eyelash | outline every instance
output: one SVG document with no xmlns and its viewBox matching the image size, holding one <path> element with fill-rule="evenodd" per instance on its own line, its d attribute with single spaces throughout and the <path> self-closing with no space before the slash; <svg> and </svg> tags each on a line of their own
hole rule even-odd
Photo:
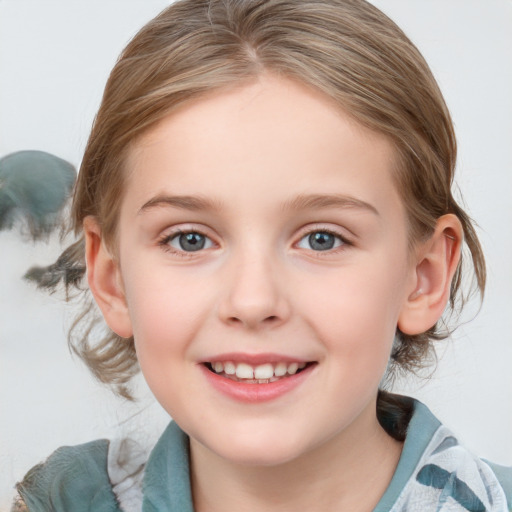
<svg viewBox="0 0 512 512">
<path fill-rule="evenodd" d="M 173 248 L 170 244 L 173 240 L 182 235 L 195 234 L 199 235 L 210 241 L 213 246 L 214 244 L 210 237 L 200 230 L 198 229 L 180 229 L 168 234 L 166 234 L 159 239 L 157 243 L 163 250 L 177 256 L 187 258 L 193 257 L 196 252 L 201 252 L 204 250 L 202 248 L 197 251 L 190 251 L 180 250 Z"/>
<path fill-rule="evenodd" d="M 303 232 L 295 246 L 299 246 L 300 242 L 310 237 L 314 234 L 326 234 L 332 236 L 336 239 L 335 243 L 339 242 L 338 245 L 328 249 L 322 250 L 315 250 L 311 248 L 305 248 L 317 257 L 326 257 L 345 250 L 354 244 L 344 236 L 337 232 L 336 231 L 319 226 L 315 226 L 314 228 L 310 228 Z"/>
<path fill-rule="evenodd" d="M 311 248 L 304 248 L 319 257 L 327 256 L 345 250 L 354 244 L 350 240 L 333 230 L 327 229 L 320 227 L 319 227 L 302 232 L 298 242 L 294 244 L 295 248 L 299 246 L 300 242 L 306 239 L 316 233 L 326 234 L 332 236 L 336 239 L 335 243 L 340 242 L 335 247 L 323 250 L 315 250 Z M 180 257 L 188 258 L 193 257 L 195 253 L 203 252 L 205 248 L 201 248 L 196 251 L 188 251 L 173 248 L 170 243 L 178 237 L 182 235 L 187 235 L 191 234 L 200 235 L 210 242 L 211 246 L 206 248 L 208 249 L 215 244 L 208 235 L 199 229 L 180 229 L 163 236 L 158 240 L 158 244 L 164 251 L 169 252 Z"/>
</svg>

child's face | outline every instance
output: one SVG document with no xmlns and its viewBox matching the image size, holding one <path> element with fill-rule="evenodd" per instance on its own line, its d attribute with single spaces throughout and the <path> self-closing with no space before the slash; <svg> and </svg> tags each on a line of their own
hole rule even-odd
<svg viewBox="0 0 512 512">
<path fill-rule="evenodd" d="M 216 456 L 239 462 L 274 464 L 291 460 L 343 436 L 365 436 L 376 426 L 375 401 L 379 382 L 385 372 L 399 315 L 415 285 L 414 266 L 409 254 L 405 211 L 392 179 L 393 149 L 386 139 L 363 128 L 338 111 L 324 97 L 290 81 L 263 76 L 257 83 L 200 99 L 168 117 L 132 149 L 127 163 L 128 181 L 120 215 L 119 257 L 129 319 L 142 371 L 157 400 L 192 438 Z M 215 375 L 208 365 L 223 362 L 229 374 L 239 362 L 258 368 L 264 379 L 269 368 L 277 373 L 292 363 L 308 363 L 304 370 L 293 376 L 280 377 L 275 383 L 239 383 L 223 373 Z"/>
</svg>

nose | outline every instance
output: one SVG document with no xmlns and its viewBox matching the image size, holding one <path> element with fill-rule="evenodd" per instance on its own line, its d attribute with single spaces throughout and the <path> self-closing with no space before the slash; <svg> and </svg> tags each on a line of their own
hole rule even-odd
<svg viewBox="0 0 512 512">
<path fill-rule="evenodd" d="M 230 263 L 230 267 L 225 275 L 219 308 L 219 315 L 222 321 L 227 324 L 243 326 L 248 329 L 255 330 L 277 326 L 285 322 L 290 317 L 290 306 L 282 273 L 272 261 L 272 257 L 251 253 L 253 254 L 245 254 Z"/>
</svg>

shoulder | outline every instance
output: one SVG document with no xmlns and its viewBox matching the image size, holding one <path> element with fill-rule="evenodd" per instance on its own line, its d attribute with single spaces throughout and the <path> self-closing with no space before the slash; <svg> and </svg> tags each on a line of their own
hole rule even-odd
<svg viewBox="0 0 512 512">
<path fill-rule="evenodd" d="M 16 487 L 21 498 L 20 503 L 25 503 L 27 510 L 48 511 L 63 511 L 72 510 L 76 512 L 88 511 L 103 512 L 110 512 L 119 511 L 118 503 L 113 491 L 107 471 L 109 442 L 105 440 L 99 440 L 80 445 L 60 447 L 44 462 L 31 469 Z"/>
<path fill-rule="evenodd" d="M 484 460 L 483 462 L 487 464 L 493 472 L 505 493 L 507 500 L 509 509 L 512 511 L 512 466 L 510 467 L 503 466 Z"/>
<path fill-rule="evenodd" d="M 375 512 L 428 512 L 438 510 L 449 510 L 453 512 L 507 512 L 512 511 L 512 468 L 494 465 L 475 456 L 459 442 L 456 436 L 437 419 L 424 404 L 414 401 L 413 406 L 413 413 L 408 424 L 402 455 L 391 483 Z"/>
<path fill-rule="evenodd" d="M 498 512 L 507 512 L 512 509 L 512 469 L 494 465 L 480 459 L 464 446 L 450 430 L 440 423 L 433 433 L 423 451 L 416 469 L 411 487 L 416 495 L 433 499 L 439 506 L 443 503 L 450 503 L 453 510 L 468 510 Z M 418 420 L 424 421 L 433 416 L 424 405 L 418 405 L 418 414 L 415 424 L 411 421 L 412 433 L 420 434 L 423 430 L 422 425 L 418 425 Z"/>
<path fill-rule="evenodd" d="M 438 496 L 439 501 L 446 500 L 458 505 L 462 509 L 495 512 L 507 512 L 512 510 L 511 491 L 512 474 L 511 469 L 493 465 L 479 458 L 460 443 L 447 427 L 441 426 L 433 437 L 430 445 L 423 455 L 419 469 L 415 476 L 415 483 L 423 494 L 429 494 Z"/>
<path fill-rule="evenodd" d="M 175 423 L 171 422 L 149 455 L 149 449 L 128 438 L 113 441 L 99 440 L 76 446 L 67 446 L 59 448 L 44 462 L 31 469 L 16 487 L 19 492 L 11 511 L 64 512 L 138 512 L 142 510 L 173 510 L 184 512 L 193 511 L 190 488 L 188 450 L 188 438 Z"/>
</svg>

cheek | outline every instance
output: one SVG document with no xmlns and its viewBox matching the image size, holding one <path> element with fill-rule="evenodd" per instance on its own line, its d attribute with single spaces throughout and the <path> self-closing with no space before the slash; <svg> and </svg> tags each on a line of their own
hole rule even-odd
<svg viewBox="0 0 512 512">
<path fill-rule="evenodd" d="M 187 402 L 189 394 L 184 395 L 182 389 L 193 390 L 197 383 L 192 379 L 190 370 L 196 363 L 193 357 L 191 348 L 198 332 L 205 320 L 204 315 L 209 309 L 201 306 L 197 297 L 203 298 L 194 287 L 180 288 L 180 282 L 169 285 L 159 279 L 143 278 L 141 275 L 127 283 L 127 301 L 132 320 L 136 352 L 142 373 L 153 394 L 167 412 L 173 417 L 190 406 Z"/>
<path fill-rule="evenodd" d="M 302 314 L 328 347 L 329 351 L 340 354 L 342 363 L 345 360 L 364 368 L 373 360 L 378 364 L 386 364 L 388 359 L 396 329 L 398 317 L 403 303 L 405 276 L 404 268 L 383 259 L 379 262 L 370 261 L 340 269 L 325 276 L 316 276 L 306 288 L 310 291 L 306 294 L 298 288 L 294 295 L 299 298 Z"/>
<path fill-rule="evenodd" d="M 148 361 L 152 361 L 156 364 L 163 366 L 170 363 L 174 357 L 182 357 L 200 327 L 208 308 L 201 305 L 206 299 L 203 287 L 193 281 L 188 280 L 186 285 L 175 279 L 163 279 L 154 275 L 150 272 L 133 272 L 125 285 L 127 302 L 133 328 L 136 347 L 141 367 Z"/>
</svg>

